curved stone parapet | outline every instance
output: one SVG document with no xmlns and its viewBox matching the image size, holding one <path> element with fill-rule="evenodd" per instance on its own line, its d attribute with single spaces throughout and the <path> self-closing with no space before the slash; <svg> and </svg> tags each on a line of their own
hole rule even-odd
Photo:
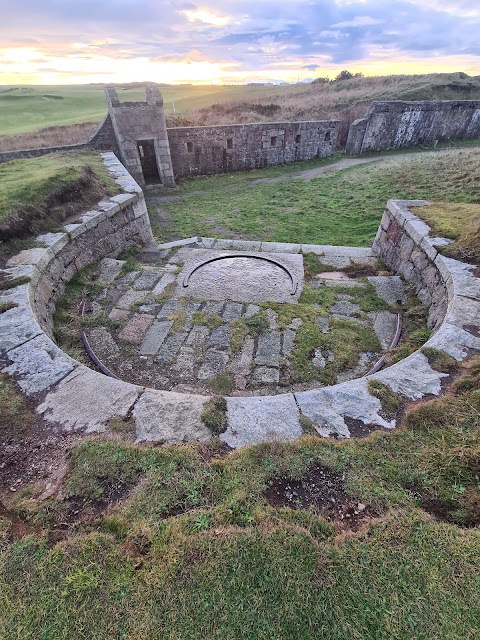
<svg viewBox="0 0 480 640">
<path fill-rule="evenodd" d="M 29 281 L 0 292 L 0 300 L 13 306 L 0 314 L 0 350 L 2 371 L 14 377 L 24 392 L 35 400 L 37 411 L 46 422 L 67 431 L 104 432 L 114 416 L 134 419 L 137 440 L 176 443 L 208 440 L 212 435 L 202 422 L 201 414 L 208 397 L 150 389 L 107 377 L 79 363 L 60 350 L 52 338 L 54 306 L 68 282 L 78 270 L 105 257 L 114 257 L 132 245 L 143 245 L 153 240 L 142 190 L 111 152 L 102 157 L 123 192 L 99 203 L 96 210 L 85 213 L 75 224 L 67 225 L 65 232 L 44 234 L 36 239 L 36 247 L 22 252 L 8 261 L 5 275 L 12 279 L 26 276 Z M 220 437 L 233 448 L 273 440 L 291 440 L 302 435 L 302 416 L 308 418 L 319 435 L 345 438 L 364 434 L 372 428 L 393 429 L 397 421 L 384 416 L 381 401 L 370 393 L 368 382 L 377 379 L 408 401 L 439 394 L 448 375 L 432 368 L 426 356 L 419 350 L 403 360 L 375 374 L 328 387 L 283 395 L 227 398 L 228 428 Z M 429 320 L 433 335 L 424 346 L 444 351 L 459 362 L 480 348 L 480 279 L 475 276 L 476 267 L 445 257 L 438 252 L 439 239 L 429 237 L 430 228 L 411 211 L 410 207 L 429 206 L 425 201 L 389 201 L 372 249 L 349 249 L 365 261 L 375 254 L 414 287 L 419 298 L 430 307 Z M 320 255 L 337 253 L 343 260 L 348 248 L 279 244 L 274 243 L 275 250 L 287 252 L 312 251 Z M 232 241 L 193 238 L 161 247 L 200 242 L 224 249 L 234 248 Z M 239 249 L 253 249 L 242 245 Z"/>
</svg>

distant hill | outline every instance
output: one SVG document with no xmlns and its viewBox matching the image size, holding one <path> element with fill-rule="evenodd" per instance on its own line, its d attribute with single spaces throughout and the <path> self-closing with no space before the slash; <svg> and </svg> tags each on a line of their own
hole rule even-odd
<svg viewBox="0 0 480 640">
<path fill-rule="evenodd" d="M 480 76 L 469 76 L 463 73 L 410 75 L 374 77 L 355 77 L 347 80 L 289 85 L 265 85 L 259 84 L 222 86 L 174 85 L 159 84 L 164 100 L 167 125 L 175 126 L 243 123 L 248 122 L 313 120 L 335 118 L 341 119 L 340 143 L 344 144 L 348 127 L 353 120 L 363 116 L 371 102 L 377 100 L 425 100 L 480 99 Z M 102 85 L 38 86 L 22 86 L 0 87 L 0 151 L 13 149 L 76 143 L 86 139 L 107 112 Z M 142 100 L 144 83 L 117 84 L 121 100 Z"/>
</svg>

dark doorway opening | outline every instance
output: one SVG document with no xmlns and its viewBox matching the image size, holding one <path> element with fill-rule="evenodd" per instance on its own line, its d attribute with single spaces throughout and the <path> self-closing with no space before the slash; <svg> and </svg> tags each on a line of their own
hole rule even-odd
<svg viewBox="0 0 480 640">
<path fill-rule="evenodd" d="M 145 184 L 158 184 L 162 182 L 159 174 L 155 151 L 154 140 L 139 140 L 137 143 Z"/>
</svg>

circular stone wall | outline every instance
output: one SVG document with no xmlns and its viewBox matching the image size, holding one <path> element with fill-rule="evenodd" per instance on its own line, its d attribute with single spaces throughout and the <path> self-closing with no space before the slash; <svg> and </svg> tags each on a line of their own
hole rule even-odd
<svg viewBox="0 0 480 640">
<path fill-rule="evenodd" d="M 4 372 L 15 377 L 23 391 L 33 397 L 44 420 L 65 430 L 105 431 L 112 417 L 134 417 L 137 439 L 171 442 L 206 440 L 212 436 L 201 420 L 202 409 L 209 398 L 201 395 L 156 390 L 109 378 L 82 365 L 62 352 L 50 338 L 54 306 L 65 285 L 78 269 L 106 257 L 112 257 L 131 244 L 143 244 L 152 239 L 142 192 L 112 154 L 104 154 L 104 161 L 127 192 L 99 205 L 99 209 L 83 216 L 81 221 L 63 233 L 44 235 L 37 239 L 42 248 L 29 250 L 10 260 L 6 272 L 10 278 L 27 277 L 31 281 L 1 292 L 0 300 L 13 306 L 0 315 L 0 345 Z M 420 299 L 430 306 L 429 323 L 434 332 L 426 346 L 443 351 L 460 361 L 473 351 L 480 351 L 480 281 L 474 276 L 475 267 L 444 257 L 437 252 L 435 239 L 429 237 L 429 228 L 409 210 L 409 206 L 427 205 L 422 202 L 405 203 L 389 201 L 372 250 L 256 242 L 251 243 L 194 238 L 183 243 L 214 250 L 263 251 L 290 254 L 314 252 L 322 257 L 357 259 L 378 256 L 393 270 L 414 286 Z M 420 350 L 402 361 L 375 374 L 327 387 L 271 396 L 227 397 L 228 428 L 220 437 L 233 447 L 275 439 L 291 439 L 301 435 L 300 415 L 309 419 L 319 434 L 349 438 L 361 424 L 366 428 L 395 428 L 395 419 L 385 418 L 380 400 L 369 392 L 368 382 L 372 379 L 386 385 L 405 400 L 439 394 L 446 374 L 433 369 L 425 355 Z M 164 250 L 173 248 L 171 243 L 160 248 Z"/>
</svg>

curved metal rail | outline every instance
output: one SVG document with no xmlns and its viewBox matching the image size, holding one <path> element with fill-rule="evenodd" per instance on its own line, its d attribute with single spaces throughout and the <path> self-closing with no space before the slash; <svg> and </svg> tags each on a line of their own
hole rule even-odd
<svg viewBox="0 0 480 640">
<path fill-rule="evenodd" d="M 99 369 L 106 376 L 119 380 L 121 379 L 117 376 L 104 365 L 96 355 L 89 343 L 88 339 L 84 330 L 82 330 L 81 335 L 82 342 L 89 357 L 92 361 Z M 84 318 L 85 303 L 85 299 L 81 306 L 81 317 Z"/>
<path fill-rule="evenodd" d="M 183 282 L 183 287 L 188 287 L 189 280 L 193 273 L 203 266 L 213 262 L 229 258 L 252 258 L 266 261 L 280 267 L 290 277 L 292 284 L 291 295 L 295 295 L 298 287 L 298 280 L 292 272 L 287 266 L 282 264 L 275 259 L 258 255 L 254 255 L 246 253 L 240 254 L 227 254 L 207 259 L 196 265 L 185 275 Z"/>
<path fill-rule="evenodd" d="M 393 339 L 389 347 L 389 350 L 397 346 L 401 335 L 403 324 L 403 318 L 402 313 L 397 313 L 397 322 L 396 331 Z M 386 356 L 384 354 L 375 364 L 364 376 L 372 375 L 382 369 L 384 365 L 386 360 Z"/>
</svg>

